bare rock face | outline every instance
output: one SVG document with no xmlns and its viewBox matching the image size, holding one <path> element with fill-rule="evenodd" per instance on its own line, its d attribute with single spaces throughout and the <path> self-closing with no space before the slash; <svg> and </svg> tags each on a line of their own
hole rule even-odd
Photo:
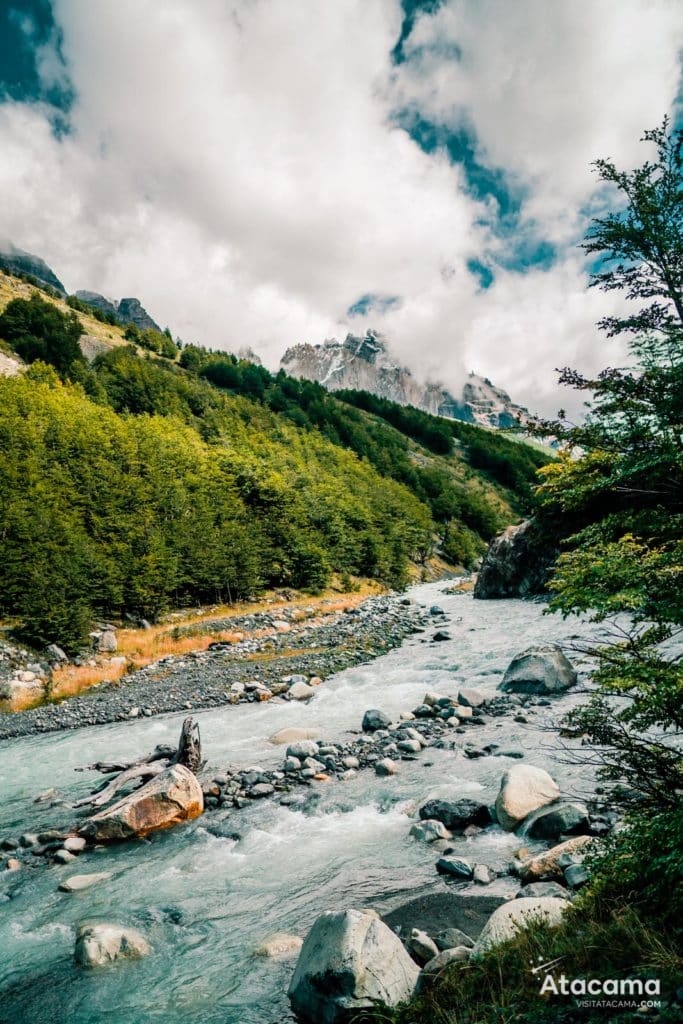
<svg viewBox="0 0 683 1024">
<path fill-rule="evenodd" d="M 520 764 L 512 767 L 503 775 L 499 792 L 495 805 L 496 816 L 501 827 L 507 831 L 514 831 L 528 815 L 560 798 L 560 790 L 556 783 L 544 769 L 532 765 Z"/>
<path fill-rule="evenodd" d="M 542 898 L 525 898 L 512 900 L 498 908 L 487 922 L 472 951 L 472 957 L 476 958 L 491 949 L 515 937 L 518 931 L 525 929 L 531 922 L 543 922 L 553 925 L 559 923 L 569 904 L 567 900 L 550 897 Z"/>
<path fill-rule="evenodd" d="M 45 284 L 66 295 L 64 286 L 52 270 L 42 258 L 18 248 L 8 241 L 0 238 L 0 267 L 6 269 L 15 274 L 28 274 L 36 278 L 40 283 Z"/>
<path fill-rule="evenodd" d="M 506 671 L 498 689 L 504 692 L 548 695 L 561 694 L 577 683 L 577 672 L 559 647 L 555 645 L 540 645 L 526 650 L 515 657 Z"/>
<path fill-rule="evenodd" d="M 132 297 L 121 298 L 117 304 L 117 315 L 121 323 L 132 323 L 142 330 L 151 329 L 161 332 L 161 329 L 141 304 L 139 299 Z"/>
<path fill-rule="evenodd" d="M 552 566 L 557 556 L 557 549 L 541 532 L 534 520 L 527 520 L 518 525 L 509 527 L 491 542 L 478 574 L 473 593 L 475 599 L 523 598 L 543 593 Z"/>
<path fill-rule="evenodd" d="M 85 967 L 97 967 L 106 965 L 120 959 L 139 959 L 149 954 L 151 949 L 145 937 L 137 930 L 107 923 L 83 923 L 78 928 L 74 955 L 78 964 Z"/>
<path fill-rule="evenodd" d="M 305 940 L 289 989 L 289 996 L 292 1008 L 299 1020 L 308 1024 L 346 1024 L 360 1011 L 381 1004 L 392 1007 L 409 998 L 414 992 L 420 971 L 399 939 L 374 911 L 347 910 L 343 912 L 325 912 L 317 919 Z"/>
<path fill-rule="evenodd" d="M 172 765 L 140 788 L 117 802 L 110 807 L 92 816 L 81 830 L 83 834 L 96 841 L 113 841 L 145 836 L 151 832 L 171 827 L 185 821 L 191 820 L 202 814 L 204 807 L 201 787 L 195 775 L 182 765 Z"/>
<path fill-rule="evenodd" d="M 320 345 L 300 344 L 287 350 L 281 359 L 281 368 L 291 376 L 315 381 L 332 391 L 343 389 L 359 389 L 403 405 L 410 405 L 432 414 L 497 428 L 514 426 L 518 419 L 529 421 L 529 411 L 514 403 L 506 392 L 492 384 L 489 380 L 471 372 L 458 397 L 454 395 L 441 383 L 434 381 L 422 382 L 405 366 L 400 363 L 391 351 L 386 339 L 376 330 L 367 330 L 364 336 L 348 334 L 344 341 L 329 339 Z"/>
</svg>

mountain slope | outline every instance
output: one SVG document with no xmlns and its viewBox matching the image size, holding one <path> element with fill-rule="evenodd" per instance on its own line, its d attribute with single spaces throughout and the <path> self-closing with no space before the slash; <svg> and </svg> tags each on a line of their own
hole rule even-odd
<svg viewBox="0 0 683 1024">
<path fill-rule="evenodd" d="M 398 587 L 407 580 L 410 563 L 424 564 L 436 551 L 453 564 L 472 564 L 492 534 L 517 517 L 527 497 L 539 455 L 498 435 L 397 405 L 362 408 L 362 400 L 380 401 L 362 392 L 360 401 L 340 400 L 315 383 L 291 378 L 229 355 L 186 345 L 178 360 L 160 357 L 125 344 L 120 329 L 106 325 L 119 341 L 91 361 L 54 359 L 63 377 L 40 361 L 13 377 L 0 378 L 0 505 L 4 512 L 0 549 L 0 615 L 17 616 L 24 638 L 38 645 L 54 640 L 74 650 L 95 616 L 119 616 L 129 612 L 151 619 L 166 608 L 197 601 L 234 600 L 276 585 L 320 590 L 334 573 L 346 581 L 361 575 Z M 36 302 L 51 311 L 61 306 L 73 329 L 73 311 L 53 298 L 22 300 L 35 313 Z M 18 318 L 14 301 L 11 316 L 0 314 L 0 340 Z M 497 457 L 481 468 L 476 465 L 476 447 Z M 26 285 L 0 276 L 14 294 Z M 517 472 L 504 480 L 499 471 L 515 464 Z M 14 335 L 7 332 L 3 344 L 11 346 Z"/>
<path fill-rule="evenodd" d="M 419 383 L 409 368 L 400 365 L 390 351 L 385 340 L 376 332 L 369 330 L 363 338 L 349 334 L 344 341 L 328 340 L 321 345 L 300 344 L 288 349 L 282 357 L 281 366 L 289 375 L 316 381 L 332 391 L 345 389 L 362 390 L 403 405 L 410 405 L 432 414 L 496 428 L 513 426 L 519 420 L 529 420 L 528 410 L 512 402 L 510 396 L 487 379 L 471 373 L 463 386 L 460 396 L 456 397 L 441 384 L 435 382 Z"/>
</svg>

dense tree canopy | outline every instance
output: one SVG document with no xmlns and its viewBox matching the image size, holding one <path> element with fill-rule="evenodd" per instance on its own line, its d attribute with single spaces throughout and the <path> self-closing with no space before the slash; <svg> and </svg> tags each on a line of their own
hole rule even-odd
<svg viewBox="0 0 683 1024">
<path fill-rule="evenodd" d="M 35 291 L 29 299 L 13 299 L 0 316 L 0 335 L 20 357 L 29 363 L 39 360 L 52 364 L 63 377 L 69 374 L 74 365 L 84 361 L 78 343 L 83 331 L 80 321 L 74 313 L 64 314 L 52 303 L 46 302 Z"/>
</svg>

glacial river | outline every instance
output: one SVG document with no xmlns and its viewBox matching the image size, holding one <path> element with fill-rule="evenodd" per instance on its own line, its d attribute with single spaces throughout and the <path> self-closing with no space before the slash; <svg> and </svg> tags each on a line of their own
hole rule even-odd
<svg viewBox="0 0 683 1024">
<path fill-rule="evenodd" d="M 348 782 L 314 784 L 294 808 L 263 800 L 240 811 L 219 811 L 150 840 L 85 854 L 76 864 L 0 875 L 0 1023 L 5 1024 L 279 1024 L 290 1019 L 285 993 L 294 964 L 253 957 L 252 950 L 272 932 L 305 933 L 321 910 L 373 905 L 381 912 L 423 893 L 446 891 L 448 883 L 435 873 L 436 852 L 408 836 L 415 807 L 429 797 L 470 796 L 494 800 L 502 773 L 513 763 L 508 757 L 465 758 L 461 752 L 430 749 L 411 762 L 402 762 L 399 776 L 382 779 L 365 770 Z M 438 604 L 448 614 L 450 642 L 429 643 L 431 632 L 411 637 L 387 656 L 328 678 L 308 705 L 275 701 L 198 713 L 204 753 L 211 766 L 277 764 L 285 751 L 268 743 L 268 736 L 287 726 L 312 726 L 330 743 L 359 728 L 364 710 L 377 706 L 395 716 L 418 705 L 427 690 L 453 694 L 465 683 L 492 695 L 512 656 L 534 643 L 558 642 L 581 669 L 581 659 L 571 653 L 572 642 L 596 627 L 543 614 L 544 605 L 517 601 L 474 601 L 469 594 L 445 595 L 445 583 L 414 587 L 409 595 L 423 605 Z M 56 787 L 69 801 L 91 788 L 100 777 L 72 769 L 91 760 L 133 756 L 178 739 L 180 716 L 167 716 L 0 743 L 0 838 L 71 822 L 75 815 L 64 808 L 45 809 L 32 801 L 42 792 Z M 498 717 L 456 739 L 523 751 L 527 761 L 548 768 L 567 795 L 586 797 L 593 787 L 588 770 L 567 762 L 556 737 L 542 728 L 578 699 L 571 695 L 538 710 L 527 725 Z M 149 958 L 92 971 L 77 969 L 72 959 L 76 924 L 92 919 L 112 920 L 142 928 L 154 949 Z M 493 827 L 472 838 L 454 840 L 459 852 L 471 860 L 501 868 L 520 845 L 520 839 Z M 111 880 L 74 896 L 57 892 L 58 883 L 69 874 L 112 871 Z M 512 894 L 517 884 L 508 876 L 477 892 Z M 222 820 L 226 832 L 237 831 L 240 839 L 218 837 L 210 832 Z"/>
</svg>

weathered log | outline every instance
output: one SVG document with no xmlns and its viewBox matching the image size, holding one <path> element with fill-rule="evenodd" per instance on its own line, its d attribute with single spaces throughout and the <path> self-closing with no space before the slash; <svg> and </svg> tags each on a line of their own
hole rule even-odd
<svg viewBox="0 0 683 1024">
<path fill-rule="evenodd" d="M 130 783 L 135 783 L 134 788 L 159 775 L 171 765 L 181 764 L 195 774 L 203 767 L 201 755 L 201 742 L 198 724 L 189 716 L 183 722 L 179 742 L 177 748 L 167 745 L 157 745 L 151 753 L 136 761 L 105 762 L 101 760 L 90 765 L 77 767 L 76 771 L 95 770 L 103 774 L 116 776 L 110 782 L 104 783 L 92 791 L 90 795 L 76 802 L 75 807 L 103 807 L 112 801 L 121 789 Z"/>
<path fill-rule="evenodd" d="M 121 788 L 130 782 L 137 780 L 141 783 L 162 773 L 169 765 L 168 759 L 147 764 L 137 764 L 120 773 L 116 778 L 102 789 L 76 802 L 73 806 L 78 807 L 89 805 L 96 807 L 102 807 L 111 801 Z"/>
<path fill-rule="evenodd" d="M 168 760 L 173 760 L 177 752 L 177 748 L 166 744 L 158 744 L 151 753 L 140 759 L 132 761 L 118 761 L 106 762 L 100 761 L 87 765 L 76 766 L 74 770 L 79 772 L 84 771 L 98 771 L 103 774 L 110 774 L 114 772 L 125 771 L 130 768 L 142 764 L 147 764 L 161 759 Z"/>
<path fill-rule="evenodd" d="M 201 769 L 202 765 L 200 732 L 198 724 L 189 716 L 183 722 L 175 763 L 182 764 L 195 774 Z"/>
</svg>

